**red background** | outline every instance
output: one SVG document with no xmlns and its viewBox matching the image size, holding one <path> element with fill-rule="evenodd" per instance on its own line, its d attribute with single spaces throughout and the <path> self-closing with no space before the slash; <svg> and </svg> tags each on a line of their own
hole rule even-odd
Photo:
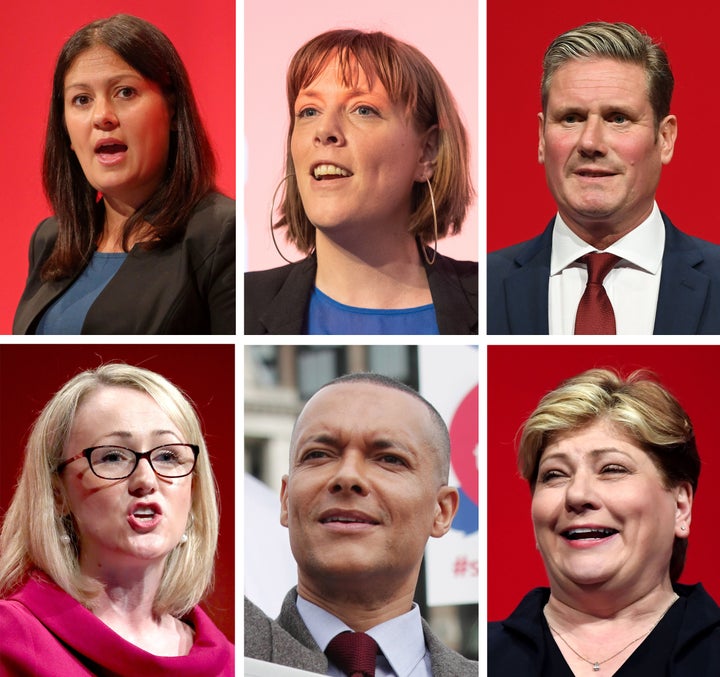
<svg viewBox="0 0 720 677">
<path fill-rule="evenodd" d="M 720 346 L 489 346 L 488 351 L 488 478 L 488 620 L 501 620 L 509 615 L 526 592 L 535 587 L 548 585 L 541 558 L 536 549 L 530 514 L 530 492 L 526 481 L 520 478 L 516 465 L 515 436 L 523 422 L 532 412 L 543 395 L 567 378 L 593 367 L 616 367 L 625 375 L 639 368 L 651 369 L 680 402 L 693 422 L 702 466 L 698 491 L 694 502 L 687 560 L 680 582 L 691 583 L 701 582 L 716 600 L 720 600 L 720 575 L 717 564 L 720 551 L 717 535 L 717 488 L 720 484 L 720 463 L 716 446 L 718 413 L 715 388 L 720 379 Z"/>
<path fill-rule="evenodd" d="M 221 498 L 221 523 L 215 589 L 204 606 L 220 629 L 234 642 L 234 347 L 230 345 L 34 345 L 0 345 L 0 517 L 4 514 L 11 499 L 20 469 L 30 427 L 45 404 L 62 385 L 80 371 L 113 361 L 122 361 L 147 368 L 165 376 L 187 394 L 198 410 Z"/>
<path fill-rule="evenodd" d="M 664 169 L 657 196 L 658 204 L 679 228 L 694 236 L 720 243 L 713 201 L 720 176 L 714 154 L 707 149 L 717 124 L 712 121 L 720 105 L 720 92 L 713 82 L 714 65 L 717 61 L 717 26 L 720 9 L 711 3 L 703 3 L 702 8 L 670 6 L 656 0 L 637 0 L 631 3 L 610 4 L 582 3 L 555 5 L 489 0 L 487 14 L 487 87 L 487 249 L 491 251 L 536 236 L 556 213 L 556 207 L 546 187 L 544 168 L 537 161 L 538 130 L 537 115 L 540 110 L 540 82 L 543 53 L 554 37 L 589 20 L 625 21 L 646 32 L 665 46 L 676 81 L 671 110 L 678 118 L 678 138 L 673 159 Z"/>
<path fill-rule="evenodd" d="M 220 190 L 231 197 L 235 197 L 235 3 L 230 0 L 178 3 L 171 0 L 148 2 L 141 0 L 107 0 L 102 3 L 89 0 L 26 0 L 3 3 L 0 49 L 0 89 L 3 99 L 0 111 L 0 247 L 2 262 L 0 269 L 0 334 L 11 334 L 13 316 L 27 276 L 29 239 L 37 224 L 50 213 L 41 185 L 42 152 L 55 62 L 62 45 L 77 29 L 93 20 L 122 12 L 137 15 L 153 23 L 170 38 L 185 63 L 198 104 L 218 159 L 218 185 Z"/>
</svg>

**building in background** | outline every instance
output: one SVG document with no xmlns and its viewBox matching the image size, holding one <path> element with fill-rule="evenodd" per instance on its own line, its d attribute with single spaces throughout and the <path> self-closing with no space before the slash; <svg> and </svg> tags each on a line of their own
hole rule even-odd
<svg viewBox="0 0 720 677">
<path fill-rule="evenodd" d="M 279 525 L 279 493 L 282 476 L 287 473 L 290 438 L 294 422 L 307 399 L 321 386 L 336 377 L 350 372 L 371 371 L 395 378 L 418 390 L 440 411 L 450 428 L 453 450 L 451 484 L 460 485 L 462 514 L 460 527 L 431 544 L 425 560 L 430 557 L 430 568 L 424 563 L 415 597 L 423 616 L 447 645 L 474 659 L 478 658 L 478 603 L 477 460 L 477 350 L 461 346 L 431 347 L 396 345 L 343 346 L 321 345 L 245 346 L 244 392 L 245 396 L 244 428 L 245 450 L 245 593 L 271 616 L 276 616 L 285 593 L 296 581 L 286 530 Z M 445 553 L 444 562 L 431 549 L 436 542 Z M 432 571 L 433 581 L 426 581 L 427 570 Z M 428 606 L 428 591 L 435 604 Z"/>
</svg>

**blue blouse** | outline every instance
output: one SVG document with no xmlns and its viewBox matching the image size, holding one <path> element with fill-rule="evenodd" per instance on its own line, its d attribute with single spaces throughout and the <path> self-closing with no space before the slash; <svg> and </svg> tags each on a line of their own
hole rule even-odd
<svg viewBox="0 0 720 677">
<path fill-rule="evenodd" d="M 105 287 L 117 272 L 127 257 L 127 253 L 105 253 L 95 252 L 88 265 L 67 290 L 48 307 L 37 326 L 36 334 L 71 335 L 81 334 L 83 325 L 87 314 L 91 306 Z"/>
<path fill-rule="evenodd" d="M 370 309 L 351 306 L 337 302 L 314 287 L 311 295 L 305 334 L 371 334 L 390 335 L 417 334 L 424 335 L 439 334 L 438 327 L 433 304 L 404 309 Z"/>
</svg>

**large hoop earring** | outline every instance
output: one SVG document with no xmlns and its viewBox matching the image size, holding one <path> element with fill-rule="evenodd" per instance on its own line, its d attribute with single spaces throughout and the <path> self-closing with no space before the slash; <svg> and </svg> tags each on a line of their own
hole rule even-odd
<svg viewBox="0 0 720 677">
<path fill-rule="evenodd" d="M 435 261 L 437 256 L 438 234 L 438 227 L 436 209 L 433 190 L 430 181 L 429 176 L 425 178 L 429 190 L 433 215 L 434 229 L 434 243 L 432 260 L 428 255 L 425 245 L 422 245 L 422 249 L 425 260 L 431 267 Z"/>
<path fill-rule="evenodd" d="M 276 198 L 280 189 L 287 180 L 295 174 L 287 175 L 280 181 L 273 194 L 270 213 L 270 230 L 273 243 L 276 250 L 281 257 L 288 263 L 294 263 L 286 258 L 280 250 L 275 237 L 274 233 L 273 218 Z"/>
</svg>

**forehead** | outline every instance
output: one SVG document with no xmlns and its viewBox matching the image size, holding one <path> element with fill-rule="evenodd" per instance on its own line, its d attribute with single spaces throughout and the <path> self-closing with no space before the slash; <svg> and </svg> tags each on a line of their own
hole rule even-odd
<svg viewBox="0 0 720 677">
<path fill-rule="evenodd" d="M 350 55 L 343 59 L 336 53 L 330 53 L 323 57 L 319 57 L 314 64 L 307 68 L 305 73 L 300 73 L 299 93 L 309 89 L 314 89 L 320 86 L 326 88 L 370 91 L 387 95 L 385 87 L 376 75 L 374 68 L 368 68 L 368 64 L 362 65 L 354 56 Z"/>
<path fill-rule="evenodd" d="M 87 78 L 101 74 L 105 74 L 109 71 L 116 71 L 129 72 L 142 77 L 139 73 L 114 51 L 105 45 L 93 45 L 76 56 L 66 72 L 65 79 L 65 86 L 71 85 L 78 78 Z"/>
<path fill-rule="evenodd" d="M 640 65 L 607 58 L 597 59 L 572 59 L 558 68 L 552 76 L 548 93 L 548 105 L 560 105 L 574 101 L 585 103 L 607 104 L 620 103 L 625 101 L 649 104 L 649 97 L 647 77 L 644 68 Z"/>
<path fill-rule="evenodd" d="M 133 430 L 149 425 L 155 425 L 162 421 L 167 425 L 172 425 L 169 417 L 155 400 L 149 394 L 133 388 L 122 386 L 109 386 L 103 385 L 96 388 L 84 396 L 77 408 L 73 424 L 73 429 L 87 428 L 110 427 L 122 424 L 129 429 Z"/>
<path fill-rule="evenodd" d="M 400 435 L 419 446 L 424 445 L 432 433 L 430 415 L 422 401 L 410 394 L 393 388 L 365 382 L 335 384 L 323 388 L 310 399 L 297 420 L 294 436 L 296 442 L 324 430 L 339 435 Z"/>
<path fill-rule="evenodd" d="M 648 457 L 646 451 L 628 434 L 620 427 L 604 420 L 597 420 L 579 429 L 563 433 L 551 440 L 541 455 L 540 462 L 546 457 L 559 453 L 576 458 L 583 458 L 601 451 L 619 450 L 637 457 Z"/>
</svg>

